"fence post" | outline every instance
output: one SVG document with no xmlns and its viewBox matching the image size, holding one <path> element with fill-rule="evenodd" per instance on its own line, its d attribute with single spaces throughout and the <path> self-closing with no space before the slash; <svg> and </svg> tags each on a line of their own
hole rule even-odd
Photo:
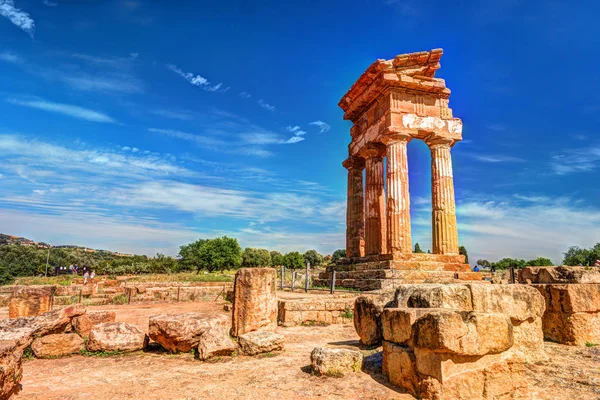
<svg viewBox="0 0 600 400">
<path fill-rule="evenodd" d="M 335 278 L 336 272 L 334 269 L 332 272 L 331 286 L 330 289 L 330 293 L 333 294 L 335 290 Z"/>
<path fill-rule="evenodd" d="M 308 293 L 309 285 L 309 278 L 310 262 L 307 262 L 306 264 L 305 281 L 305 293 Z"/>
<path fill-rule="evenodd" d="M 127 290 L 128 295 L 128 299 L 127 304 L 130 304 L 131 296 L 131 288 L 128 287 Z"/>
<path fill-rule="evenodd" d="M 80 289 L 78 301 L 79 304 L 81 304 L 82 296 L 82 289 Z"/>
<path fill-rule="evenodd" d="M 284 288 L 284 280 L 285 270 L 285 266 L 282 265 L 281 268 L 281 290 L 285 289 Z"/>
<path fill-rule="evenodd" d="M 296 271 L 293 271 L 292 273 L 292 277 L 291 290 L 293 293 L 295 286 L 295 281 L 296 275 Z"/>
<path fill-rule="evenodd" d="M 515 284 L 515 274 L 514 267 L 511 266 L 509 269 L 510 275 L 510 282 L 511 284 Z"/>
<path fill-rule="evenodd" d="M 181 301 L 180 300 L 180 285 L 178 285 L 177 296 L 177 302 Z"/>
</svg>

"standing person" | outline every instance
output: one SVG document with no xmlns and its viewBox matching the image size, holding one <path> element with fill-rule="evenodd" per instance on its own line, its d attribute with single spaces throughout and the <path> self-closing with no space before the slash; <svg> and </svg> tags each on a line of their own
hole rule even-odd
<svg viewBox="0 0 600 400">
<path fill-rule="evenodd" d="M 596 267 L 600 267 L 600 260 L 597 259 L 595 262 L 594 266 Z"/>
<path fill-rule="evenodd" d="M 95 275 L 95 270 L 92 270 L 91 275 L 90 273 L 90 278 L 93 280 L 94 279 L 96 274 Z"/>
<path fill-rule="evenodd" d="M 89 279 L 89 274 L 87 270 L 86 269 L 83 276 L 84 278 L 84 285 L 88 284 L 87 283 L 88 277 Z"/>
</svg>

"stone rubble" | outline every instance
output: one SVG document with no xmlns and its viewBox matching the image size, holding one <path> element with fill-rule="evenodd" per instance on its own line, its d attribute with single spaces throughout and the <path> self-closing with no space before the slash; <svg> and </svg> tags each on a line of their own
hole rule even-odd
<svg viewBox="0 0 600 400">
<path fill-rule="evenodd" d="M 52 306 L 52 300 L 54 292 L 54 286 L 15 286 L 9 299 L 9 318 L 13 318 L 37 316 L 51 310 Z"/>
<path fill-rule="evenodd" d="M 110 322 L 103 323 L 93 326 L 90 332 L 87 344 L 88 351 L 121 352 L 130 352 L 142 350 L 148 345 L 148 337 L 142 329 L 134 325 L 121 322 Z"/>
<path fill-rule="evenodd" d="M 95 312 L 87 312 L 80 316 L 73 318 L 72 323 L 73 330 L 79 335 L 85 338 L 87 338 L 93 326 L 101 323 L 108 322 L 115 322 L 116 315 L 115 312 L 109 311 L 99 311 Z"/>
<path fill-rule="evenodd" d="M 284 336 L 275 332 L 265 331 L 254 331 L 238 336 L 238 342 L 241 352 L 247 355 L 252 356 L 259 354 L 283 350 L 284 346 Z"/>
<path fill-rule="evenodd" d="M 31 347 L 36 357 L 41 358 L 52 358 L 61 357 L 81 352 L 85 347 L 83 338 L 77 334 L 51 334 L 36 339 L 32 342 Z"/>
<path fill-rule="evenodd" d="M 341 376 L 347 373 L 353 373 L 361 370 L 363 362 L 363 356 L 361 352 L 355 350 L 317 347 L 312 352 L 310 357 L 312 370 L 319 375 L 333 376 L 334 377 Z"/>
</svg>

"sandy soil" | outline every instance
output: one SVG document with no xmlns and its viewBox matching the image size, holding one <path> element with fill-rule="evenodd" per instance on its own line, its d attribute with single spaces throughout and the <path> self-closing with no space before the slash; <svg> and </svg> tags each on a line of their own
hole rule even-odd
<svg viewBox="0 0 600 400">
<path fill-rule="evenodd" d="M 191 399 L 359 399 L 413 399 L 410 395 L 388 385 L 380 370 L 380 352 L 367 357 L 368 364 L 364 371 L 339 378 L 317 377 L 310 374 L 310 351 L 317 346 L 358 348 L 358 338 L 351 324 L 325 326 L 278 328 L 286 337 L 286 351 L 262 357 L 227 357 L 204 363 L 193 359 L 191 354 L 168 355 L 155 347 L 146 352 L 106 358 L 76 356 L 60 359 L 25 361 L 22 381 L 23 391 L 14 400 L 37 399 Z M 600 347 L 578 348 L 547 343 L 549 361 L 527 366 L 533 399 L 600 399 Z M 118 321 L 134 323 L 146 329 L 149 316 L 161 313 L 177 313 L 189 311 L 201 311 L 209 313 L 222 313 L 222 302 L 201 302 L 118 306 L 89 307 L 89 309 L 108 309 L 116 311 Z M 364 350 L 365 354 L 375 353 Z"/>
</svg>

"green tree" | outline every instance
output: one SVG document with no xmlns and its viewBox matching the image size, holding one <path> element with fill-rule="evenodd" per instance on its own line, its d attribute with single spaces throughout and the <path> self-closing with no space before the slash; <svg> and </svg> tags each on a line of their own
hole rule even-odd
<svg viewBox="0 0 600 400">
<path fill-rule="evenodd" d="M 533 259 L 526 262 L 526 266 L 554 266 L 554 263 L 548 258 L 540 257 L 535 258 L 537 259 Z"/>
<path fill-rule="evenodd" d="M 459 254 L 465 256 L 465 263 L 469 264 L 468 257 L 468 253 L 465 247 L 464 246 L 460 246 L 459 249 Z"/>
<path fill-rule="evenodd" d="M 298 269 L 304 267 L 304 259 L 302 255 L 298 252 L 289 252 L 291 253 L 287 253 L 284 257 L 284 266 L 289 269 Z"/>
<path fill-rule="evenodd" d="M 280 252 L 276 251 L 272 251 L 270 252 L 271 260 L 271 265 L 272 267 L 276 267 L 280 266 L 284 264 L 284 257 Z"/>
<path fill-rule="evenodd" d="M 320 266 L 323 262 L 323 256 L 320 254 L 315 250 L 309 250 L 305 252 L 303 256 L 305 264 L 309 262 L 311 267 L 315 267 Z"/>
<path fill-rule="evenodd" d="M 517 269 L 519 269 L 524 268 L 526 264 L 525 260 L 521 259 L 504 258 L 500 260 L 491 264 L 491 266 L 493 266 L 497 269 L 507 269 L 511 267 L 511 266 Z"/>
<path fill-rule="evenodd" d="M 338 249 L 334 251 L 332 255 L 332 262 L 335 262 L 342 258 L 345 258 L 346 256 L 346 250 L 344 249 Z"/>
<path fill-rule="evenodd" d="M 593 266 L 596 260 L 600 260 L 600 243 L 597 243 L 592 247 L 588 249 L 581 248 L 577 246 L 573 246 L 568 249 L 564 254 L 563 265 L 575 266 L 580 265 L 589 266 Z"/>
<path fill-rule="evenodd" d="M 249 247 L 244 250 L 242 257 L 242 267 L 265 267 L 271 265 L 271 255 L 269 251 L 265 249 L 249 248 Z"/>
<path fill-rule="evenodd" d="M 417 243 L 415 244 L 414 253 L 423 253 L 423 252 L 420 247 L 419 243 Z"/>
<path fill-rule="evenodd" d="M 199 270 L 203 268 L 202 262 L 200 258 L 201 249 L 210 239 L 200 239 L 196 241 L 185 245 L 180 246 L 180 251 L 179 253 L 181 269 L 186 270 Z"/>
<path fill-rule="evenodd" d="M 213 239 L 201 239 L 195 242 L 180 247 L 181 264 L 188 266 L 192 266 L 199 272 L 202 268 L 210 271 L 239 268 L 242 262 L 242 250 L 238 243 L 237 239 L 225 236 Z"/>
<path fill-rule="evenodd" d="M 477 265 L 488 268 L 492 265 L 491 264 L 488 260 L 482 259 L 478 259 L 476 263 Z"/>
<path fill-rule="evenodd" d="M 8 272 L 8 269 L 0 265 L 0 286 L 2 285 L 6 285 L 10 284 L 14 281 L 14 277 Z"/>
</svg>

